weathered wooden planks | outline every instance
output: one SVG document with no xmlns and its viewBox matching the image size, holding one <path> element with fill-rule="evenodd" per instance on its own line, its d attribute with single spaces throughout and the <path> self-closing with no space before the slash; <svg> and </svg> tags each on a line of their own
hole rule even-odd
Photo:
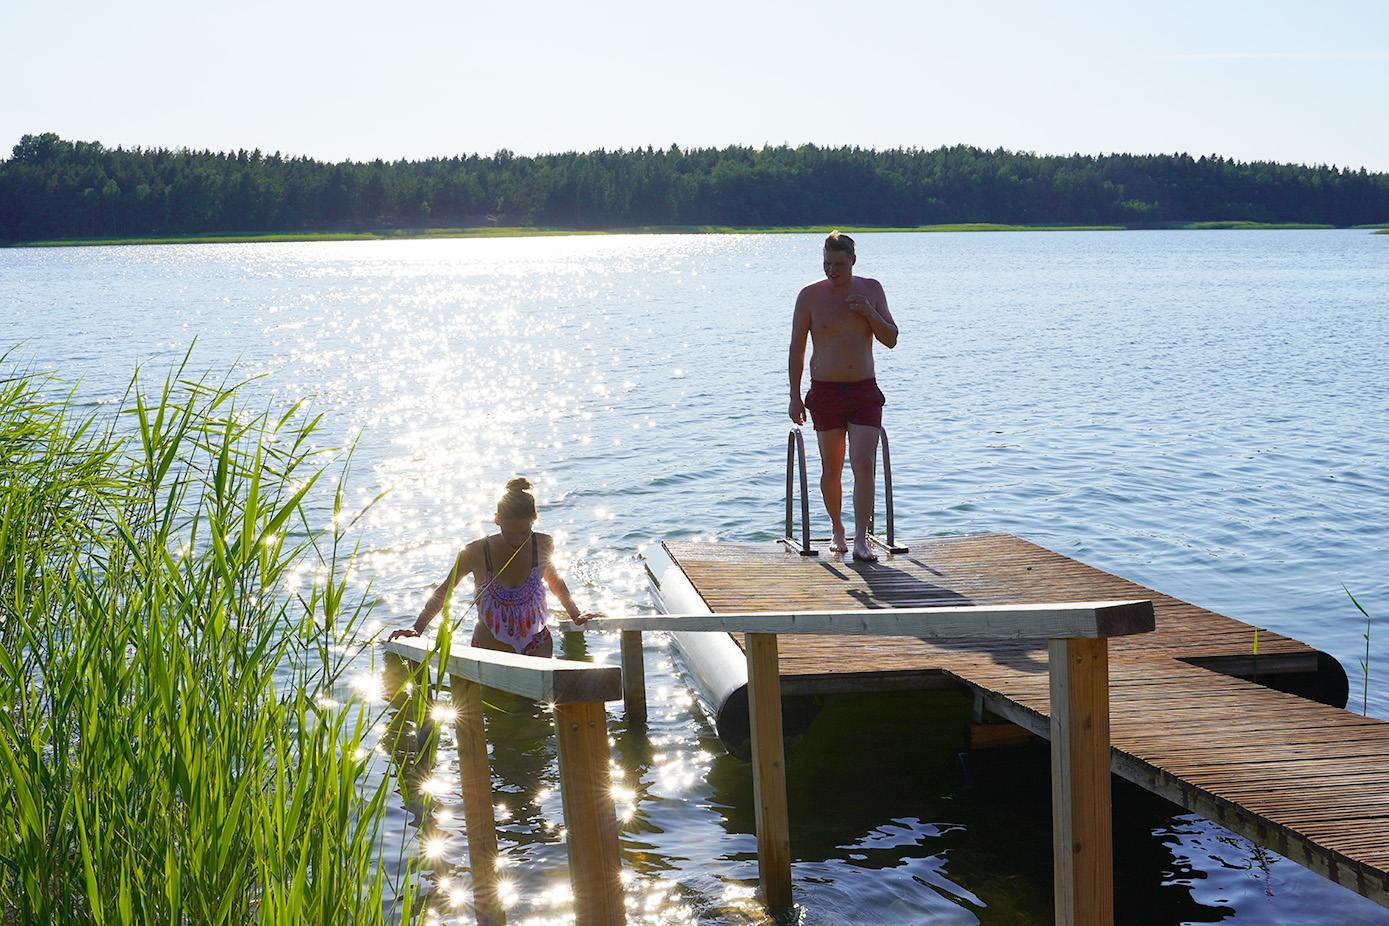
<svg viewBox="0 0 1389 926">
<path fill-rule="evenodd" d="M 871 565 L 846 564 L 830 557 L 803 558 L 775 544 L 667 543 L 666 548 L 713 612 L 992 606 L 1015 604 L 1151 599 L 1156 632 L 1108 640 L 1112 771 L 1389 907 L 1389 796 L 1389 740 L 1389 725 L 1212 671 L 1187 662 L 1205 660 L 1282 671 L 1315 664 L 1316 650 L 1282 634 L 1260 628 L 1255 663 L 1254 627 L 1090 567 L 1007 534 L 907 540 L 911 553 Z M 951 642 L 895 637 L 780 637 L 779 662 L 784 692 L 830 692 L 926 686 L 946 676 L 978 694 L 989 709 L 1039 735 L 1050 735 L 1049 654 L 1044 640 Z"/>
</svg>

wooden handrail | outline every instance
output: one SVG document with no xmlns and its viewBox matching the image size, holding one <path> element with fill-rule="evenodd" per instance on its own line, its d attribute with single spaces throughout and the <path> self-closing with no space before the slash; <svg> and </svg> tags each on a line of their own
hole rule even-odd
<svg viewBox="0 0 1389 926">
<path fill-rule="evenodd" d="M 931 639 L 965 638 L 982 639 L 1054 639 L 1099 638 L 1149 632 L 1156 626 L 1151 600 L 1129 601 L 1085 602 L 918 608 L 887 608 L 846 611 L 799 611 L 669 615 L 640 615 L 594 619 L 582 625 L 562 623 L 564 630 L 627 631 L 657 631 L 896 636 L 912 636 Z"/>
<path fill-rule="evenodd" d="M 616 666 L 534 657 L 455 644 L 451 649 L 443 673 L 546 703 L 560 704 L 618 700 L 622 697 L 621 668 Z M 416 663 L 428 661 L 436 663 L 434 647 L 427 637 L 405 637 L 384 643 L 385 649 Z"/>
</svg>

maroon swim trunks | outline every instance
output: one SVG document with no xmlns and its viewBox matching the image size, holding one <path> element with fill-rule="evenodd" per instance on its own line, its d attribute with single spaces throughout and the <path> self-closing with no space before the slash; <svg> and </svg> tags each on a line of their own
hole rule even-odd
<svg viewBox="0 0 1389 926">
<path fill-rule="evenodd" d="M 822 431 L 847 428 L 848 423 L 881 428 L 882 410 L 885 399 L 874 378 L 852 382 L 827 382 L 812 380 L 804 401 L 805 406 L 811 414 L 815 431 Z"/>
</svg>

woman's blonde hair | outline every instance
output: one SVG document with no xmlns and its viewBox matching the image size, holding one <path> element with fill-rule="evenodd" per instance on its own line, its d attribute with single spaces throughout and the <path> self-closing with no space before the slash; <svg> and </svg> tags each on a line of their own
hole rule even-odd
<svg viewBox="0 0 1389 926">
<path fill-rule="evenodd" d="M 507 519 L 525 519 L 534 520 L 537 516 L 536 506 L 531 484 L 525 477 L 517 477 L 508 481 L 505 494 L 498 500 L 497 517 Z"/>
</svg>

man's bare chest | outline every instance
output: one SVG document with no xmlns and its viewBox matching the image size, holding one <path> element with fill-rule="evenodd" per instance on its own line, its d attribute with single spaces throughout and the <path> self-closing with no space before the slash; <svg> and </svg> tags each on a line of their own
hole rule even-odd
<svg viewBox="0 0 1389 926">
<path fill-rule="evenodd" d="M 863 316 L 847 308 L 841 300 L 837 300 L 837 304 L 813 306 L 811 310 L 810 325 L 812 337 L 864 337 L 871 336 L 871 327 Z"/>
</svg>

